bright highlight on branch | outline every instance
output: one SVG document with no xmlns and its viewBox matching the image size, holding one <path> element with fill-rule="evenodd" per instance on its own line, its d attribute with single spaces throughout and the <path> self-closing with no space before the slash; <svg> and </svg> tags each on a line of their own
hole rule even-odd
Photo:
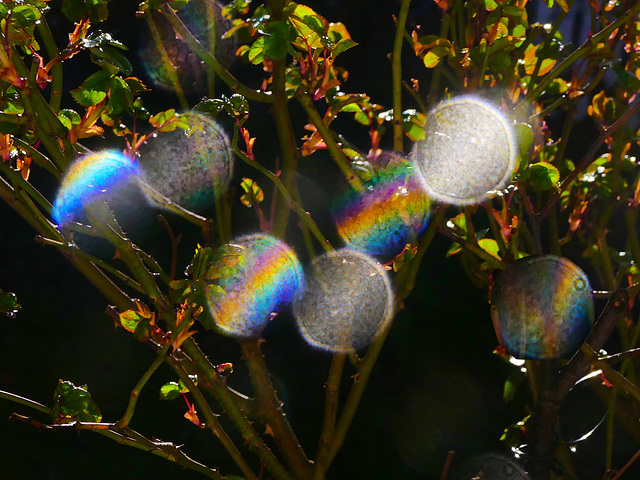
<svg viewBox="0 0 640 480">
<path fill-rule="evenodd" d="M 214 205 L 216 194 L 222 193 L 228 186 L 233 174 L 233 155 L 228 137 L 222 128 L 211 118 L 195 112 L 189 112 L 182 116 L 189 123 L 190 129 L 177 128 L 170 132 L 159 132 L 140 148 L 140 161 L 144 174 L 145 181 L 171 200 L 191 210 L 200 212 Z"/>
<path fill-rule="evenodd" d="M 140 174 L 139 168 L 134 161 L 115 150 L 108 150 L 81 157 L 74 162 L 64 176 L 53 206 L 52 215 L 55 222 L 61 226 L 81 218 L 85 205 L 98 200 L 112 198 L 123 187 L 138 179 Z"/>
<path fill-rule="evenodd" d="M 316 347 L 333 352 L 352 352 L 366 347 L 380 334 L 391 319 L 394 303 L 392 289 L 386 272 L 382 266 L 372 258 L 351 249 L 342 249 L 315 258 L 307 272 L 305 288 L 300 291 L 294 303 L 294 312 L 300 331 L 307 342 Z"/>
<path fill-rule="evenodd" d="M 540 255 L 523 258 L 510 265 L 500 273 L 493 287 L 491 312 L 495 330 L 500 342 L 510 354 L 517 358 L 534 359 L 566 359 L 571 357 L 580 347 L 590 332 L 594 319 L 594 307 L 591 286 L 588 277 L 577 265 L 565 258 L 552 255 Z"/>
<path fill-rule="evenodd" d="M 344 241 L 352 248 L 370 255 L 382 257 L 388 259 L 400 253 L 407 243 L 414 241 L 426 228 L 430 213 L 430 201 L 421 188 L 420 183 L 410 163 L 401 156 L 390 152 L 384 152 L 374 161 L 372 178 L 364 183 L 368 188 L 363 192 L 357 192 L 350 188 L 334 204 L 334 218 L 338 232 Z"/>
<path fill-rule="evenodd" d="M 517 146 L 513 129 L 505 115 L 497 108 L 486 101 L 474 96 L 466 95 L 440 103 L 427 117 L 425 126 L 426 138 L 415 145 L 413 157 L 423 182 L 423 186 L 430 199 L 448 204 L 461 205 L 476 204 L 490 196 L 492 191 L 504 188 L 516 168 L 516 154 Z"/>
<path fill-rule="evenodd" d="M 220 257 L 212 282 L 206 293 L 209 309 L 216 324 L 222 333 L 236 337 L 258 337 L 271 319 L 273 313 L 281 306 L 292 303 L 297 292 L 303 282 L 303 273 L 302 268 L 293 250 L 284 242 L 265 234 L 256 234 L 239 238 L 235 241 L 222 247 Z"/>
</svg>

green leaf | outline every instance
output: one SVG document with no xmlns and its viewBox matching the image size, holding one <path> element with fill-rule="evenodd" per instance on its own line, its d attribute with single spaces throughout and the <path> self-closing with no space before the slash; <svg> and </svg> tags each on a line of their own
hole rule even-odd
<svg viewBox="0 0 640 480">
<path fill-rule="evenodd" d="M 496 9 L 498 6 L 498 4 L 494 1 L 496 0 L 484 0 L 485 9 L 488 11 L 492 11 Z"/>
<path fill-rule="evenodd" d="M 160 128 L 161 131 L 171 131 L 176 128 L 170 128 L 170 125 L 176 120 L 177 116 L 175 109 L 170 109 L 165 111 L 164 111 L 150 117 L 149 122 L 153 127 Z M 169 128 L 168 130 L 165 129 Z"/>
<path fill-rule="evenodd" d="M 81 105 L 86 107 L 96 105 L 106 98 L 108 92 L 110 87 L 112 74 L 105 70 L 98 71 L 86 79 L 79 88 L 71 90 L 71 94 L 76 101 Z"/>
<path fill-rule="evenodd" d="M 126 75 L 130 75 L 132 73 L 133 67 L 127 58 L 119 51 L 115 48 L 107 46 L 102 46 L 90 49 L 92 61 L 97 64 L 115 74 L 121 71 Z"/>
<path fill-rule="evenodd" d="M 169 382 L 161 387 L 159 394 L 161 400 L 170 401 L 174 400 L 180 397 L 181 393 L 181 389 L 177 382 Z"/>
<path fill-rule="evenodd" d="M 127 84 L 132 92 L 133 95 L 136 95 L 142 92 L 150 91 L 140 79 L 136 77 L 128 77 L 124 79 Z"/>
<path fill-rule="evenodd" d="M 523 158 L 528 158 L 531 146 L 534 140 L 534 136 L 533 129 L 531 125 L 526 123 L 518 123 L 515 127 L 515 131 L 519 150 L 520 154 Z"/>
<path fill-rule="evenodd" d="M 288 51 L 289 44 L 292 37 L 289 24 L 284 21 L 272 21 L 267 24 L 265 28 L 264 47 L 264 57 L 265 57 L 271 60 L 279 60 L 285 57 Z M 251 58 L 251 49 L 249 55 Z"/>
<path fill-rule="evenodd" d="M 264 194 L 258 184 L 253 180 L 247 177 L 243 178 L 241 183 L 241 187 L 245 192 L 240 199 L 242 204 L 248 207 L 261 203 L 264 199 Z"/>
<path fill-rule="evenodd" d="M 132 113 L 133 95 L 127 83 L 121 77 L 113 77 L 111 83 L 109 107 L 109 113 L 116 116 L 126 110 Z"/>
<path fill-rule="evenodd" d="M 15 294 L 8 292 L 4 292 L 0 291 L 0 314 L 3 314 L 8 317 L 13 318 L 17 314 L 21 307 L 17 300 L 17 298 Z"/>
<path fill-rule="evenodd" d="M 79 114 L 75 111 L 71 109 L 63 109 L 58 112 L 58 117 L 63 124 L 68 130 L 80 124 L 82 119 Z"/>
<path fill-rule="evenodd" d="M 53 422 L 57 424 L 64 423 L 70 423 L 75 421 L 88 422 L 100 422 L 102 419 L 102 415 L 87 389 L 86 385 L 78 387 L 69 381 L 59 380 L 54 395 L 54 402 L 51 414 Z"/>
<path fill-rule="evenodd" d="M 107 4 L 109 0 L 64 0 L 62 3 L 62 10 L 66 17 L 72 22 L 79 22 L 85 14 L 88 14 L 92 23 L 98 23 L 107 19 L 108 15 L 108 8 Z"/>
<path fill-rule="evenodd" d="M 16 23 L 19 28 L 25 28 L 36 25 L 37 21 L 41 19 L 42 15 L 38 9 L 31 5 L 18 5 L 12 9 L 12 13 L 11 17 L 12 23 Z"/>
<path fill-rule="evenodd" d="M 265 54 L 265 47 L 266 37 L 259 37 L 251 46 L 249 51 L 248 56 L 249 61 L 253 64 L 260 64 L 264 60 Z"/>
<path fill-rule="evenodd" d="M 551 164 L 546 162 L 539 162 L 529 166 L 529 182 L 532 187 L 538 190 L 547 190 L 556 186 L 560 178 L 560 174 L 557 168 Z"/>
<path fill-rule="evenodd" d="M 513 400 L 517 391 L 518 387 L 522 384 L 525 377 L 520 371 L 511 372 L 505 382 L 503 390 L 503 397 L 504 401 L 508 403 Z"/>
<path fill-rule="evenodd" d="M 485 251 L 494 257 L 500 260 L 501 258 L 499 252 L 499 248 L 496 240 L 489 238 L 484 238 L 479 240 L 478 241 L 478 245 Z"/>
<path fill-rule="evenodd" d="M 144 316 L 140 312 L 133 310 L 128 310 L 119 314 L 120 322 L 124 329 L 132 333 L 136 330 L 138 326 L 142 321 L 146 320 Z"/>
</svg>

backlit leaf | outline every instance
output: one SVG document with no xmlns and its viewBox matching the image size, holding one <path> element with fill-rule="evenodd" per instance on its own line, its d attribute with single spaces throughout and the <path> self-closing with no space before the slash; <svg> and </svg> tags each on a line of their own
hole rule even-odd
<svg viewBox="0 0 640 480">
<path fill-rule="evenodd" d="M 75 386 L 72 382 L 60 380 L 54 394 L 54 402 L 51 414 L 53 422 L 57 424 L 71 423 L 75 421 L 88 422 L 100 422 L 102 419 L 102 415 L 99 409 L 93 400 L 91 395 L 88 391 L 86 385 L 82 386 Z"/>
</svg>

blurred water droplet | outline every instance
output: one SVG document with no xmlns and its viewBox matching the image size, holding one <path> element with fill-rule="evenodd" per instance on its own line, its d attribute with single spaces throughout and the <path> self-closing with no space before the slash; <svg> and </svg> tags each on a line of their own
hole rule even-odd
<svg viewBox="0 0 640 480">
<path fill-rule="evenodd" d="M 477 203 L 490 196 L 492 191 L 499 190 L 505 187 L 516 167 L 516 150 L 515 135 L 509 121 L 500 110 L 486 101 L 471 95 L 463 96 L 441 102 L 427 116 L 425 128 L 426 138 L 416 143 L 412 156 L 422 177 L 424 187 L 429 197 L 433 200 L 449 204 L 464 205 Z"/>
<path fill-rule="evenodd" d="M 335 352 L 348 352 L 365 348 L 383 330 L 390 320 L 393 308 L 393 294 L 387 274 L 381 265 L 372 258 L 351 249 L 343 249 L 317 257 L 312 263 L 306 277 L 306 285 L 299 293 L 294 304 L 294 313 L 301 332 L 306 341 L 316 347 Z"/>
</svg>

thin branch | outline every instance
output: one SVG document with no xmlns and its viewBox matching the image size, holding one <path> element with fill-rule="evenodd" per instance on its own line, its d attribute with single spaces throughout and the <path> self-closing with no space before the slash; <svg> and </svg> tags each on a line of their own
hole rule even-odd
<svg viewBox="0 0 640 480">
<path fill-rule="evenodd" d="M 399 152 L 403 152 L 403 129 L 402 106 L 402 67 L 401 63 L 402 50 L 405 28 L 410 4 L 412 0 L 402 0 L 399 12 L 397 19 L 395 36 L 392 57 L 392 79 L 393 101 L 393 149 Z"/>
<path fill-rule="evenodd" d="M 328 465 L 329 455 L 331 451 L 336 424 L 340 383 L 342 377 L 346 355 L 344 354 L 334 354 L 325 386 L 325 406 L 321 436 L 319 440 L 314 470 L 314 480 L 324 480 Z"/>
<path fill-rule="evenodd" d="M 199 410 L 204 414 L 206 427 L 218 438 L 225 449 L 229 454 L 247 480 L 258 480 L 258 478 L 221 425 L 212 411 L 208 403 L 199 389 L 194 383 L 186 372 L 180 368 L 175 369 L 175 370 L 183 383 L 187 386 L 197 405 Z"/>
<path fill-rule="evenodd" d="M 313 124 L 324 141 L 330 155 L 343 174 L 347 181 L 356 192 L 363 192 L 365 188 L 361 180 L 353 170 L 341 149 L 337 143 L 331 132 L 316 109 L 311 98 L 307 95 L 297 92 L 296 97 L 303 108 L 312 124 Z"/>
<path fill-rule="evenodd" d="M 333 249 L 330 243 L 324 236 L 315 222 L 307 212 L 295 201 L 282 182 L 279 177 L 261 164 L 247 156 L 240 148 L 238 144 L 239 136 L 238 128 L 236 125 L 232 142 L 233 151 L 246 163 L 259 171 L 273 182 L 287 202 L 289 207 L 295 210 L 301 220 L 309 229 L 316 239 L 327 252 Z"/>
<path fill-rule="evenodd" d="M 171 344 L 167 344 L 158 352 L 155 359 L 139 380 L 131 392 L 127 407 L 123 416 L 116 424 L 117 429 L 121 430 L 129 425 L 133 417 L 140 394 L 145 385 L 158 368 L 164 363 L 164 360 L 169 351 Z"/>
<path fill-rule="evenodd" d="M 255 390 L 255 396 L 259 405 L 259 416 L 263 418 L 264 423 L 270 427 L 277 443 L 293 473 L 300 479 L 311 479 L 310 463 L 295 434 L 282 408 L 282 403 L 277 396 L 261 351 L 259 345 L 260 340 L 247 339 L 240 342 L 244 359 L 249 369 L 251 380 Z"/>
<path fill-rule="evenodd" d="M 227 387 L 225 382 L 216 371 L 192 338 L 188 338 L 182 345 L 182 350 L 187 354 L 206 380 L 210 383 L 214 394 L 224 410 L 231 419 L 249 447 L 262 461 L 274 478 L 281 480 L 293 480 L 293 478 L 284 468 L 255 430 L 243 412 L 239 409 Z"/>
<path fill-rule="evenodd" d="M 640 3 L 635 3 L 632 7 L 623 14 L 616 20 L 596 34 L 588 38 L 584 43 L 561 62 L 554 67 L 532 91 L 528 92 L 523 104 L 529 103 L 540 97 L 541 93 L 546 89 L 549 84 L 576 61 L 584 55 L 586 51 L 591 50 L 593 46 L 606 39 L 612 32 L 627 22 L 637 14 L 640 10 Z"/>
<path fill-rule="evenodd" d="M 178 34 L 179 34 L 193 52 L 223 81 L 234 91 L 242 95 L 247 99 L 267 103 L 273 103 L 273 97 L 270 92 L 266 92 L 252 89 L 242 84 L 228 71 L 224 67 L 193 35 L 178 16 L 168 4 L 164 5 L 164 14 Z"/>
</svg>

